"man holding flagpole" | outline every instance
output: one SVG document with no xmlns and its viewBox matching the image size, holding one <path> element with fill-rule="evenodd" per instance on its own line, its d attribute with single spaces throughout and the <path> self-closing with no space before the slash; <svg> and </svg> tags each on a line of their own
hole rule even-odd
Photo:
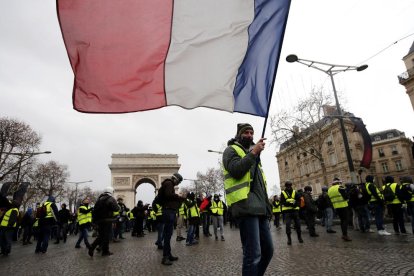
<svg viewBox="0 0 414 276">
<path fill-rule="evenodd" d="M 270 262 L 273 255 L 273 244 L 270 232 L 270 220 L 272 213 L 272 209 L 267 194 L 265 177 L 261 167 L 259 156 L 264 149 L 265 145 L 265 138 L 261 138 L 255 145 L 253 139 L 254 132 L 253 127 L 249 124 L 237 124 L 237 133 L 234 139 L 229 140 L 228 145 L 223 154 L 223 171 L 224 169 L 226 199 L 228 206 L 231 206 L 232 216 L 238 220 L 243 251 L 243 260 L 242 275 L 264 275 L 267 267 Z"/>
</svg>

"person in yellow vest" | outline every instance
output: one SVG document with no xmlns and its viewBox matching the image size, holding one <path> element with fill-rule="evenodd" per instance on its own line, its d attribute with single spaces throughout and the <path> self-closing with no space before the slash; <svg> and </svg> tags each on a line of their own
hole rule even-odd
<svg viewBox="0 0 414 276">
<path fill-rule="evenodd" d="M 291 225 L 293 220 L 295 229 L 297 233 L 298 241 L 303 244 L 303 240 L 301 234 L 301 228 L 299 214 L 301 195 L 293 189 L 293 185 L 291 181 L 285 181 L 285 187 L 281 194 L 281 205 L 283 215 L 284 215 L 286 226 L 287 244 L 290 245 L 292 244 L 291 233 Z"/>
<path fill-rule="evenodd" d="M 223 217 L 224 213 L 227 208 L 226 204 L 222 201 L 220 199 L 219 195 L 215 194 L 212 201 L 211 202 L 210 208 L 211 216 L 213 224 L 214 236 L 215 234 L 215 240 L 218 240 L 217 229 L 218 228 L 220 228 L 220 231 L 221 241 L 225 241 L 224 234 L 224 229 L 223 222 L 224 224 Z"/>
<path fill-rule="evenodd" d="M 391 201 L 387 201 L 386 203 L 391 212 L 393 219 L 393 226 L 395 234 L 397 235 L 401 233 L 406 235 L 406 228 L 405 228 L 403 212 L 402 205 L 403 201 L 400 197 L 401 185 L 394 182 L 394 177 L 390 176 L 386 176 L 385 179 L 385 184 L 384 188 L 385 190 L 385 186 L 390 186 L 391 189 L 394 195 L 394 199 Z"/>
<path fill-rule="evenodd" d="M 177 212 L 177 225 L 176 229 L 177 229 L 176 241 L 181 241 L 186 239 L 182 236 L 183 227 L 184 229 L 185 224 L 187 209 L 185 202 L 183 202 L 180 206 Z"/>
<path fill-rule="evenodd" d="M 387 232 L 384 227 L 384 201 L 382 193 L 380 191 L 374 183 L 374 177 L 371 175 L 367 175 L 365 179 L 366 181 L 364 185 L 365 185 L 365 189 L 368 196 L 368 203 L 370 207 L 370 209 L 374 211 L 375 219 L 377 230 L 379 235 L 391 235 L 391 233 Z"/>
<path fill-rule="evenodd" d="M 278 231 L 279 230 L 281 229 L 280 223 L 281 207 L 280 199 L 278 195 L 274 195 L 271 204 L 272 202 L 272 211 L 274 218 L 274 225 Z"/>
<path fill-rule="evenodd" d="M 51 229 L 54 224 L 56 224 L 58 216 L 58 211 L 57 207 L 55 203 L 55 199 L 53 196 L 49 196 L 47 200 L 40 206 L 45 209 L 44 216 L 39 218 L 39 231 L 37 243 L 35 253 L 46 253 L 47 251 L 49 241 L 51 233 Z M 38 208 L 37 212 L 40 210 Z"/>
<path fill-rule="evenodd" d="M 413 179 L 409 176 L 404 176 L 400 178 L 401 185 L 408 194 L 408 196 L 406 200 L 407 205 L 407 209 L 408 213 L 411 217 L 412 234 L 413 233 L 414 235 L 414 195 L 413 197 L 414 192 L 414 188 Z"/>
<path fill-rule="evenodd" d="M 187 197 L 185 201 L 187 212 L 188 229 L 187 232 L 186 246 L 191 246 L 199 243 L 198 242 L 198 241 L 194 239 L 195 233 L 195 227 L 199 224 L 200 216 L 200 211 L 198 206 L 196 202 L 195 195 L 193 192 L 187 193 Z"/>
<path fill-rule="evenodd" d="M 154 210 L 153 211 L 152 206 L 148 206 L 147 215 L 147 223 L 146 223 L 148 231 L 150 232 L 154 232 L 155 230 L 155 222 L 156 218 Z"/>
<path fill-rule="evenodd" d="M 273 256 L 274 247 L 269 227 L 269 219 L 272 215 L 272 210 L 271 205 L 268 199 L 265 176 L 260 161 L 260 155 L 265 147 L 265 138 L 261 138 L 256 144 L 253 141 L 254 131 L 252 125 L 245 123 L 237 124 L 237 132 L 235 137 L 228 141 L 228 146 L 224 151 L 222 160 L 227 207 L 231 208 L 232 217 L 238 220 L 243 253 L 242 275 L 263 275 Z"/>
<path fill-rule="evenodd" d="M 92 212 L 93 208 L 89 207 L 89 202 L 90 204 L 89 198 L 85 198 L 82 202 L 82 203 L 78 209 L 77 216 L 77 220 L 79 227 L 79 237 L 77 242 L 75 246 L 75 248 L 81 248 L 81 242 L 84 241 L 85 245 L 89 250 L 90 246 L 88 239 L 88 231 L 90 228 L 92 221 Z"/>
<path fill-rule="evenodd" d="M 342 184 L 342 182 L 339 178 L 335 177 L 333 180 L 332 185 L 328 190 L 328 195 L 335 210 L 340 219 L 342 235 L 342 239 L 345 241 L 352 241 L 348 234 L 348 224 L 349 216 L 348 211 L 349 213 L 348 206 L 348 195 L 345 188 Z"/>
<path fill-rule="evenodd" d="M 0 246 L 1 252 L 0 252 L 3 256 L 7 256 L 10 254 L 11 250 L 13 234 L 17 226 L 18 219 L 19 215 L 18 209 L 19 205 L 16 201 L 11 201 L 9 208 L 2 208 L 4 209 L 0 218 Z"/>
</svg>

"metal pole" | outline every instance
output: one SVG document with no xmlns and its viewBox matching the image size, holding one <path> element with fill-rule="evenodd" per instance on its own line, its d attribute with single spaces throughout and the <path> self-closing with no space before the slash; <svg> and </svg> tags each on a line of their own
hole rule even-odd
<svg viewBox="0 0 414 276">
<path fill-rule="evenodd" d="M 358 183 L 351 154 L 348 140 L 344 124 L 342 111 L 339 104 L 338 98 L 333 76 L 332 71 L 328 71 L 328 73 L 331 79 L 335 100 L 337 111 L 339 116 L 338 117 L 341 129 L 344 145 L 346 156 L 351 177 L 352 183 Z"/>
</svg>

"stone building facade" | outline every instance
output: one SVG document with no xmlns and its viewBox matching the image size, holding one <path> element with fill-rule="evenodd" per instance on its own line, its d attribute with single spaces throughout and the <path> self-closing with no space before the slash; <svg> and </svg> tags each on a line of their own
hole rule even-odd
<svg viewBox="0 0 414 276">
<path fill-rule="evenodd" d="M 115 198 L 121 197 L 128 208 L 132 208 L 135 204 L 136 189 L 141 184 L 148 183 L 154 186 L 156 193 L 160 187 L 163 180 L 171 177 L 173 173 L 178 172 L 181 166 L 178 162 L 178 155 L 174 154 L 112 154 L 112 161 L 109 165 L 111 173 L 111 182 L 114 189 L 114 194 Z"/>
<path fill-rule="evenodd" d="M 383 180 L 386 175 L 390 175 L 394 176 L 395 180 L 398 181 L 399 177 L 408 175 L 414 177 L 414 160 L 413 156 L 414 154 L 413 141 L 406 137 L 404 133 L 396 129 L 392 129 L 370 134 L 373 146 L 373 160 L 370 168 L 368 172 L 375 177 L 376 183 L 383 184 Z"/>
<path fill-rule="evenodd" d="M 292 180 L 295 189 L 301 189 L 307 185 L 311 185 L 315 194 L 320 194 L 322 186 L 328 186 L 334 177 L 339 177 L 344 183 L 351 182 L 351 179 L 338 120 L 330 121 L 317 133 L 322 133 L 322 147 L 321 152 L 324 164 L 326 168 L 326 178 L 324 178 L 321 162 L 311 154 L 304 152 L 301 147 L 294 143 L 286 143 L 282 144 L 278 153 L 276 154 L 280 179 L 280 183 L 282 190 L 285 180 Z M 360 166 L 360 162 L 362 158 L 364 149 L 361 135 L 357 132 L 353 132 L 354 127 L 351 121 L 344 119 L 345 125 L 353 163 L 358 176 L 358 182 L 364 182 L 366 174 L 372 174 L 379 185 L 383 184 L 383 178 L 387 175 L 393 175 L 398 182 L 399 177 L 405 175 L 409 175 L 414 177 L 414 157 L 413 141 L 406 137 L 403 132 L 393 129 L 370 134 L 372 143 L 372 161 L 369 170 Z M 307 139 L 315 139 L 316 133 L 311 133 Z M 323 180 L 328 179 L 327 183 Z"/>
<path fill-rule="evenodd" d="M 405 86 L 405 87 L 413 108 L 414 110 L 414 41 L 409 51 L 408 54 L 403 57 L 403 60 L 405 64 L 407 71 L 403 73 L 398 76 L 399 82 L 401 85 Z"/>
</svg>

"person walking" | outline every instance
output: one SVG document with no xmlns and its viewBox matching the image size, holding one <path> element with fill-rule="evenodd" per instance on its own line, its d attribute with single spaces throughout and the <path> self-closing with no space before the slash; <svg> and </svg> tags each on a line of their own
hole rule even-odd
<svg viewBox="0 0 414 276">
<path fill-rule="evenodd" d="M 281 194 L 281 200 L 282 212 L 285 218 L 286 230 L 287 240 L 287 244 L 290 245 L 292 244 L 291 233 L 291 225 L 293 220 L 294 225 L 297 235 L 299 243 L 303 243 L 304 242 L 301 235 L 301 228 L 299 214 L 300 197 L 302 196 L 293 189 L 293 185 L 291 181 L 285 181 L 285 188 Z"/>
<path fill-rule="evenodd" d="M 402 205 L 403 199 L 400 198 L 401 189 L 401 185 L 394 182 L 394 177 L 390 176 L 386 176 L 385 179 L 384 194 L 385 192 L 386 186 L 389 186 L 393 194 L 393 198 L 392 199 L 387 201 L 386 203 L 391 211 L 393 219 L 393 223 L 394 233 L 397 235 L 401 234 L 406 234 L 406 230 L 404 222 L 403 212 Z"/>
<path fill-rule="evenodd" d="M 77 242 L 75 246 L 75 248 L 81 248 L 80 244 L 83 240 L 85 244 L 85 245 L 89 250 L 90 246 L 88 239 L 88 230 L 90 229 L 92 221 L 92 208 L 89 207 L 89 198 L 85 198 L 82 202 L 82 203 L 78 209 L 77 219 L 79 227 L 79 237 Z"/>
<path fill-rule="evenodd" d="M 114 212 L 119 212 L 120 208 L 115 199 L 112 195 L 113 193 L 113 187 L 107 187 L 104 191 L 99 197 L 97 201 L 94 206 L 92 214 L 92 222 L 96 225 L 98 230 L 98 234 L 96 238 L 89 248 L 88 251 L 89 256 L 93 257 L 95 248 L 99 245 L 102 252 L 102 256 L 108 256 L 114 254 L 109 251 L 109 242 L 112 229 L 112 225 L 114 218 Z"/>
<path fill-rule="evenodd" d="M 224 213 L 227 208 L 226 204 L 221 200 L 220 201 L 220 196 L 217 194 L 215 194 L 211 203 L 210 208 L 211 215 L 213 224 L 213 229 L 215 237 L 215 240 L 218 240 L 217 228 L 220 228 L 220 235 L 221 241 L 225 241 L 224 235 L 223 216 Z"/>
<path fill-rule="evenodd" d="M 374 177 L 371 175 L 367 175 L 365 179 L 365 190 L 367 194 L 367 198 L 370 209 L 374 211 L 375 220 L 377 231 L 379 235 L 391 235 L 391 233 L 387 232 L 384 227 L 384 199 L 382 194 L 378 188 L 374 183 Z"/>
<path fill-rule="evenodd" d="M 51 233 L 52 226 L 58 222 L 57 217 L 58 219 L 58 211 L 57 207 L 55 203 L 55 199 L 53 196 L 49 196 L 46 202 L 45 202 L 38 208 L 37 213 L 39 220 L 39 233 L 35 253 L 47 253 L 48 245 Z"/>
<path fill-rule="evenodd" d="M 177 261 L 178 257 L 172 255 L 171 250 L 171 244 L 170 244 L 176 218 L 176 213 L 179 207 L 184 200 L 184 199 L 175 193 L 175 186 L 177 186 L 182 182 L 183 178 L 179 173 L 174 173 L 171 178 L 164 180 L 161 185 L 162 186 L 159 192 L 161 197 L 162 211 L 162 219 L 164 223 L 163 240 L 163 252 L 162 265 L 171 265 L 173 261 Z"/>
<path fill-rule="evenodd" d="M 274 218 L 274 225 L 278 231 L 279 230 L 281 229 L 280 223 L 281 207 L 280 199 L 278 195 L 274 195 L 272 201 L 272 211 Z"/>
<path fill-rule="evenodd" d="M 187 216 L 188 226 L 186 242 L 186 246 L 191 246 L 199 243 L 194 239 L 195 235 L 195 227 L 199 225 L 198 224 L 200 219 L 200 212 L 195 198 L 195 194 L 193 192 L 189 192 L 185 201 L 185 202 L 187 213 L 186 218 Z"/>
<path fill-rule="evenodd" d="M 265 138 L 261 138 L 256 144 L 253 141 L 254 131 L 252 125 L 245 123 L 237 124 L 237 130 L 235 138 L 230 139 L 227 144 L 228 145 L 223 154 L 223 171 L 225 180 L 224 183 L 226 194 L 226 204 L 231 207 L 232 217 L 238 220 L 243 253 L 242 275 L 247 276 L 265 275 L 264 274 L 273 256 L 274 247 L 270 231 L 269 219 L 272 215 L 272 211 L 271 205 L 268 199 L 265 176 L 260 163 L 260 153 L 265 149 Z"/>
<path fill-rule="evenodd" d="M 344 186 L 342 186 L 342 181 L 338 178 L 334 178 L 332 185 L 328 190 L 328 195 L 332 203 L 333 207 L 338 215 L 340 219 L 341 224 L 342 238 L 345 241 L 353 241 L 348 235 L 348 222 L 349 218 L 348 211 L 348 196 Z"/>
<path fill-rule="evenodd" d="M 185 222 L 187 218 L 187 207 L 184 201 L 180 206 L 178 211 L 177 212 L 177 225 L 176 229 L 177 229 L 176 241 L 181 241 L 187 239 L 182 236 L 182 232 L 185 225 Z"/>
<path fill-rule="evenodd" d="M 312 197 L 312 187 L 308 185 L 304 187 L 304 193 L 303 193 L 305 205 L 304 208 L 304 215 L 306 223 L 308 227 L 309 233 L 311 237 L 316 237 L 320 236 L 316 233 L 315 226 L 315 219 L 317 211 L 317 207 Z"/>
<path fill-rule="evenodd" d="M 0 249 L 1 249 L 0 253 L 4 256 L 8 256 L 11 252 L 12 243 L 13 235 L 17 226 L 18 219 L 19 215 L 19 211 L 18 209 L 20 204 L 15 201 L 11 201 L 9 208 L 5 208 L 5 212 L 0 216 Z"/>
<path fill-rule="evenodd" d="M 67 239 L 69 221 L 71 216 L 70 211 L 65 207 L 67 207 L 65 203 L 64 202 L 61 206 L 61 210 L 58 211 L 58 220 L 59 222 L 58 226 L 57 241 L 54 243 L 59 245 L 60 239 L 63 239 L 63 242 L 66 243 Z"/>
</svg>

